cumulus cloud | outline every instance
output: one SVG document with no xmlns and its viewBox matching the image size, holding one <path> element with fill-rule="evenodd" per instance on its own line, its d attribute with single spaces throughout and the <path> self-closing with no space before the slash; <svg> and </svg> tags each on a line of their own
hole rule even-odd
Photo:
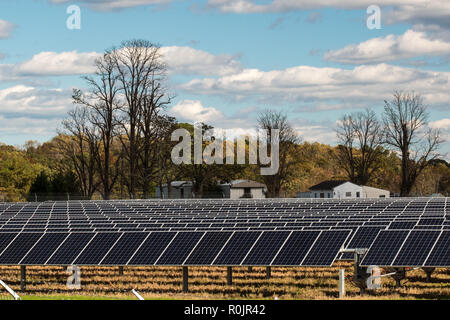
<svg viewBox="0 0 450 320">
<path fill-rule="evenodd" d="M 21 63 L 14 65 L 0 64 L 0 81 L 14 81 L 29 76 L 55 76 L 70 75 L 91 74 L 95 72 L 94 60 L 102 55 L 96 52 L 84 52 L 70 51 L 68 52 L 42 52 L 35 55 L 30 59 Z M 168 65 L 170 74 L 199 75 L 212 75 L 223 76 L 239 72 L 243 69 L 241 64 L 234 57 L 225 54 L 219 55 L 214 55 L 205 51 L 195 49 L 188 47 L 169 46 L 161 48 L 161 52 Z"/>
<path fill-rule="evenodd" d="M 324 59 L 327 60 L 347 64 L 364 64 L 406 59 L 419 56 L 445 56 L 450 55 L 450 42 L 439 39 L 430 39 L 425 32 L 411 30 L 407 30 L 403 35 L 388 35 L 384 37 L 375 38 L 356 44 L 350 44 L 341 49 L 330 51 L 324 54 Z"/>
<path fill-rule="evenodd" d="M 433 128 L 434 129 L 450 129 L 450 120 L 449 118 L 446 118 L 442 119 L 435 121 L 429 123 L 429 127 Z"/>
<path fill-rule="evenodd" d="M 14 28 L 14 26 L 11 22 L 0 19 L 0 39 L 10 37 L 12 32 Z"/>
<path fill-rule="evenodd" d="M 17 70 L 20 74 L 29 75 L 66 75 L 89 74 L 95 72 L 94 60 L 100 56 L 100 53 L 92 52 L 80 53 L 76 51 L 71 51 L 69 52 L 63 52 L 59 53 L 55 52 L 42 52 L 33 56 L 30 60 L 24 62 L 17 66 Z"/>
<path fill-rule="evenodd" d="M 183 100 L 178 103 L 170 109 L 169 113 L 179 118 L 192 122 L 203 122 L 208 123 L 215 122 L 219 119 L 224 117 L 222 112 L 213 107 L 204 107 L 200 101 L 196 100 Z"/>
<path fill-rule="evenodd" d="M 174 0 L 77 0 L 79 1 L 71 0 L 51 0 L 49 1 L 56 4 L 65 3 L 71 3 L 69 2 L 78 3 L 85 3 L 91 7 L 95 10 L 102 11 L 108 11 L 133 7 L 139 6 L 150 5 L 161 5 L 169 3 Z"/>
<path fill-rule="evenodd" d="M 32 118 L 23 116 L 17 117 L 6 117 L 0 114 L 0 132 L 2 137 L 9 136 L 13 137 L 19 135 L 26 135 L 31 136 L 32 139 L 36 139 L 40 136 L 45 136 L 42 138 L 46 139 L 49 136 L 55 135 L 55 129 L 61 124 L 61 119 L 53 118 L 49 119 L 41 118 Z"/>
<path fill-rule="evenodd" d="M 310 10 L 333 7 L 333 8 L 351 10 L 364 10 L 370 6 L 375 4 L 381 7 L 382 11 L 383 23 L 389 24 L 398 23 L 405 23 L 431 25 L 438 25 L 446 29 L 450 29 L 450 1 L 426 0 L 379 0 L 375 2 L 372 0 L 274 0 L 263 2 L 259 0 L 208 0 L 206 8 L 217 9 L 223 12 L 228 12 L 240 14 L 251 13 L 261 13 L 274 12 L 281 13 L 297 11 Z"/>
<path fill-rule="evenodd" d="M 218 78 L 201 78 L 194 79 L 180 87 L 190 93 L 214 95 L 220 95 L 240 99 L 248 97 L 268 98 L 273 97 L 280 101 L 319 100 L 334 100 L 338 102 L 361 101 L 371 102 L 389 98 L 392 94 L 392 90 L 409 90 L 413 88 L 418 92 L 422 93 L 427 103 L 447 103 L 450 99 L 450 91 L 449 72 L 425 71 L 384 64 L 357 66 L 350 70 L 337 68 L 302 66 L 294 67 L 282 70 L 266 71 L 255 69 L 246 69 L 239 73 Z"/>
<path fill-rule="evenodd" d="M 301 1 L 295 0 L 273 0 L 263 4 L 258 0 L 208 0 L 207 7 L 216 8 L 224 12 L 245 13 L 272 12 L 283 12 L 303 10 L 316 9 L 327 7 L 331 7 L 343 9 L 362 9 L 374 4 L 372 0 L 305 0 Z M 410 6 L 414 8 L 427 6 L 430 0 L 379 0 L 376 5 L 383 6 Z"/>
<path fill-rule="evenodd" d="M 3 115 L 9 114 L 9 115 L 17 117 L 21 116 L 34 117 L 44 117 L 48 118 L 62 116 L 72 107 L 71 98 L 71 89 L 41 89 L 29 86 L 18 85 L 1 90 L 0 91 L 0 101 L 1 111 Z"/>
<path fill-rule="evenodd" d="M 205 51 L 194 49 L 189 47 L 170 46 L 166 47 L 162 47 L 161 52 L 169 67 L 171 73 L 180 74 L 214 75 L 221 75 L 219 76 L 235 73 L 240 71 L 243 69 L 241 64 L 232 56 L 224 54 L 220 55 L 214 55 Z"/>
</svg>

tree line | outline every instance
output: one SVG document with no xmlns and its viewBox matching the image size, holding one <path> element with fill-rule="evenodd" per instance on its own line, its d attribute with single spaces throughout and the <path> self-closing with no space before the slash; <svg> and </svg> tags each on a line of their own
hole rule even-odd
<svg viewBox="0 0 450 320">
<path fill-rule="evenodd" d="M 86 89 L 74 89 L 72 97 L 74 105 L 54 139 L 43 144 L 28 141 L 22 150 L 9 146 L 0 146 L 0 190 L 8 200 L 34 199 L 31 195 L 41 193 L 76 193 L 87 200 L 99 196 L 103 199 L 120 198 L 153 198 L 155 188 L 166 184 L 170 191 L 172 181 L 181 180 L 192 181 L 194 195 L 201 198 L 219 192 L 217 183 L 240 179 L 250 179 L 262 182 L 267 185 L 267 197 L 295 196 L 296 192 L 307 190 L 311 185 L 327 179 L 347 179 L 358 184 L 386 188 L 403 196 L 434 192 L 449 193 L 449 164 L 440 158 L 438 150 L 442 142 L 438 131 L 427 129 L 428 113 L 420 95 L 413 92 L 395 92 L 392 99 L 386 102 L 381 119 L 371 109 L 346 115 L 337 123 L 336 134 L 339 142 L 336 147 L 302 141 L 286 114 L 280 111 L 266 110 L 257 115 L 257 129 L 279 129 L 279 169 L 275 175 L 261 175 L 259 170 L 268 165 L 259 161 L 255 164 L 234 163 L 225 165 L 200 163 L 173 164 L 170 153 L 179 141 L 172 141 L 172 133 L 176 129 L 185 128 L 192 136 L 194 125 L 179 122 L 164 111 L 176 97 L 168 86 L 166 65 L 159 46 L 145 40 L 123 41 L 120 46 L 108 49 L 95 62 L 96 73 L 83 77 Z M 236 142 L 221 141 L 209 124 L 200 123 L 205 138 L 202 147 L 219 142 L 225 148 L 236 148 Z M 245 144 L 246 152 L 250 152 L 252 137 L 247 137 Z M 271 136 L 266 139 L 268 152 L 272 153 Z"/>
</svg>

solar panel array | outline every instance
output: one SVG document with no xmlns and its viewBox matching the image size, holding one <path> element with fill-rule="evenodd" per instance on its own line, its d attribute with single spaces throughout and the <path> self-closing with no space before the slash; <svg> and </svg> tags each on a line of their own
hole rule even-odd
<svg viewBox="0 0 450 320">
<path fill-rule="evenodd" d="M 26 232 L 16 233 L 0 233 L 0 265 L 118 265 L 137 266 L 141 265 L 204 266 L 331 266 L 335 260 L 339 250 L 351 232 L 350 230 L 339 230 L 337 231 L 227 231 L 210 231 L 204 232 L 194 231 L 172 232 L 119 232 L 35 233 Z"/>
<path fill-rule="evenodd" d="M 374 240 L 393 231 L 422 231 L 416 241 L 403 250 L 409 254 L 417 255 L 413 245 L 425 237 L 431 243 L 437 233 L 440 237 L 450 230 L 447 198 L 325 200 L 286 199 L 246 200 L 159 200 L 93 201 L 48 202 L 38 203 L 0 203 L 0 264 L 58 264 L 151 265 L 331 265 L 335 259 L 352 259 L 352 254 L 337 254 L 340 248 L 371 248 L 366 258 L 371 262 L 387 259 L 385 242 Z M 448 264 L 448 245 L 442 250 L 444 257 L 439 263 Z M 156 257 L 157 251 L 151 257 L 144 254 L 152 250 L 161 250 L 161 256 Z M 225 250 L 223 254 L 211 258 L 217 250 Z M 388 262 L 392 265 L 408 259 Z M 233 254 L 224 249 L 231 245 Z M 434 260 L 430 259 L 418 262 L 427 263 Z M 105 252 L 106 248 L 112 252 Z M 377 249 L 380 253 L 374 254 Z"/>
</svg>

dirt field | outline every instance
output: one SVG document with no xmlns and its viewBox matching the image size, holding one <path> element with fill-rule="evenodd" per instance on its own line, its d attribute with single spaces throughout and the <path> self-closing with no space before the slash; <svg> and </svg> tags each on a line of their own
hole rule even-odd
<svg viewBox="0 0 450 320">
<path fill-rule="evenodd" d="M 333 268 L 272 268 L 272 277 L 266 280 L 266 268 L 254 267 L 250 273 L 247 267 L 233 268 L 233 286 L 226 285 L 226 268 L 212 267 L 203 267 L 189 268 L 189 294 L 183 294 L 181 285 L 182 275 L 180 267 L 125 267 L 123 276 L 119 276 L 118 268 L 104 267 L 81 267 L 81 290 L 69 290 L 66 286 L 68 275 L 61 267 L 27 267 L 27 292 L 20 292 L 20 267 L 0 267 L 0 278 L 13 288 L 25 299 L 47 298 L 62 299 L 137 299 L 130 293 L 133 288 L 147 299 L 338 299 L 338 269 L 346 268 L 346 278 L 347 299 L 450 299 L 450 269 L 436 269 L 431 282 L 426 282 L 426 275 L 421 269 L 409 271 L 406 280 L 402 280 L 402 288 L 395 288 L 395 282 L 389 277 L 382 278 L 382 289 L 361 296 L 358 289 L 351 281 L 353 274 L 352 263 L 337 263 Z M 1 288 L 0 300 L 8 295 Z"/>
</svg>

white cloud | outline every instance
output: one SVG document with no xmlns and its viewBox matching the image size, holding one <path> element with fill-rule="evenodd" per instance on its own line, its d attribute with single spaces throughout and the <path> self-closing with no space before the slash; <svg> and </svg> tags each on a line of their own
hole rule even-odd
<svg viewBox="0 0 450 320">
<path fill-rule="evenodd" d="M 0 90 L 0 111 L 3 115 L 8 114 L 17 116 L 40 117 L 50 118 L 65 115 L 68 110 L 72 107 L 71 98 L 71 89 L 40 89 L 28 86 L 18 85 L 6 89 Z"/>
<path fill-rule="evenodd" d="M 63 52 L 59 53 L 55 52 L 42 52 L 33 56 L 31 59 L 22 63 L 17 66 L 17 72 L 21 74 L 30 75 L 68 75 L 87 74 L 95 72 L 94 60 L 100 56 L 100 53 L 93 52 L 79 53 L 75 50 L 70 52 Z"/>
<path fill-rule="evenodd" d="M 298 66 L 282 70 L 266 71 L 255 69 L 246 69 L 239 73 L 228 76 L 221 77 L 217 79 L 213 78 L 194 79 L 180 87 L 190 93 L 218 95 L 240 99 L 248 97 L 256 97 L 260 99 L 274 98 L 278 101 L 319 100 L 335 100 L 339 102 L 364 101 L 371 103 L 375 101 L 379 103 L 392 96 L 392 90 L 414 90 L 422 94 L 425 99 L 426 103 L 448 103 L 450 99 L 450 72 L 423 71 L 411 68 L 407 68 L 384 64 L 356 66 L 352 69 L 328 68 L 323 68 L 307 66 Z"/>
<path fill-rule="evenodd" d="M 350 64 L 360 64 L 375 63 L 395 60 L 406 59 L 419 56 L 441 56 L 450 55 L 450 42 L 438 39 L 430 39 L 425 32 L 411 30 L 407 30 L 403 35 L 388 35 L 384 37 L 374 38 L 358 44 L 350 44 L 341 49 L 330 51 L 324 54 L 324 59 L 341 63 Z"/>
<path fill-rule="evenodd" d="M 379 5 L 382 11 L 382 24 L 405 23 L 431 25 L 438 25 L 450 30 L 450 2 L 446 0 L 379 0 L 377 1 L 369 0 L 270 0 L 264 1 L 258 0 L 208 0 L 206 7 L 220 10 L 220 11 L 240 14 L 253 13 L 280 12 L 278 13 L 308 10 L 313 10 L 332 7 L 337 9 L 354 10 L 364 10 L 363 15 L 370 5 Z"/>
<path fill-rule="evenodd" d="M 16 65 L 0 64 L 0 81 L 14 81 L 29 76 L 53 76 L 70 75 L 91 74 L 95 72 L 95 59 L 101 57 L 101 54 L 96 52 L 84 52 L 71 51 L 67 52 L 42 52 L 35 55 L 30 59 Z M 241 64 L 233 57 L 229 55 L 214 55 L 205 51 L 195 49 L 188 47 L 182 47 L 173 46 L 169 47 L 162 47 L 161 52 L 168 65 L 170 74 L 207 75 L 214 75 L 223 76 L 239 72 L 243 69 Z"/>
<path fill-rule="evenodd" d="M 274 12 L 283 12 L 303 10 L 316 9 L 327 7 L 331 7 L 343 9 L 362 9 L 374 4 L 373 0 L 301 0 L 274 0 L 261 5 L 261 1 L 257 0 L 208 0 L 208 7 L 217 8 L 224 12 L 245 13 Z M 379 6 L 410 6 L 415 8 L 427 6 L 430 0 L 379 0 L 375 3 Z"/>
<path fill-rule="evenodd" d="M 193 122 L 197 122 L 212 123 L 224 117 L 221 111 L 218 110 L 213 107 L 204 107 L 200 101 L 196 100 L 185 100 L 181 101 L 170 109 L 169 113 L 181 119 Z"/>
<path fill-rule="evenodd" d="M 170 72 L 178 74 L 189 74 L 212 75 L 220 75 L 220 76 L 238 72 L 242 70 L 242 65 L 231 56 L 223 54 L 221 55 L 214 55 L 210 53 L 188 47 L 168 46 L 170 47 L 162 47 L 161 52 L 170 69 Z"/>
<path fill-rule="evenodd" d="M 21 116 L 22 117 L 6 117 L 0 114 L 0 132 L 2 136 L 2 141 L 0 142 L 4 142 L 3 137 L 7 136 L 11 136 L 8 140 L 18 135 L 29 135 L 32 140 L 36 139 L 40 136 L 45 136 L 44 140 L 49 136 L 54 136 L 56 133 L 55 129 L 60 125 L 61 119 L 54 118 L 50 119 L 40 118 L 33 118 Z"/>
<path fill-rule="evenodd" d="M 13 30 L 14 29 L 14 25 L 10 22 L 0 19 L 0 39 L 10 37 Z"/>
<path fill-rule="evenodd" d="M 429 127 L 433 128 L 434 129 L 450 129 L 450 120 L 449 118 L 446 118 L 442 119 L 435 121 L 429 123 Z"/>
<path fill-rule="evenodd" d="M 50 0 L 51 2 L 56 4 L 72 2 L 77 3 L 85 3 L 92 7 L 93 9 L 101 11 L 108 11 L 117 9 L 121 9 L 139 6 L 150 5 L 161 5 L 169 3 L 174 0 L 81 0 L 77 1 L 73 0 Z"/>
</svg>

